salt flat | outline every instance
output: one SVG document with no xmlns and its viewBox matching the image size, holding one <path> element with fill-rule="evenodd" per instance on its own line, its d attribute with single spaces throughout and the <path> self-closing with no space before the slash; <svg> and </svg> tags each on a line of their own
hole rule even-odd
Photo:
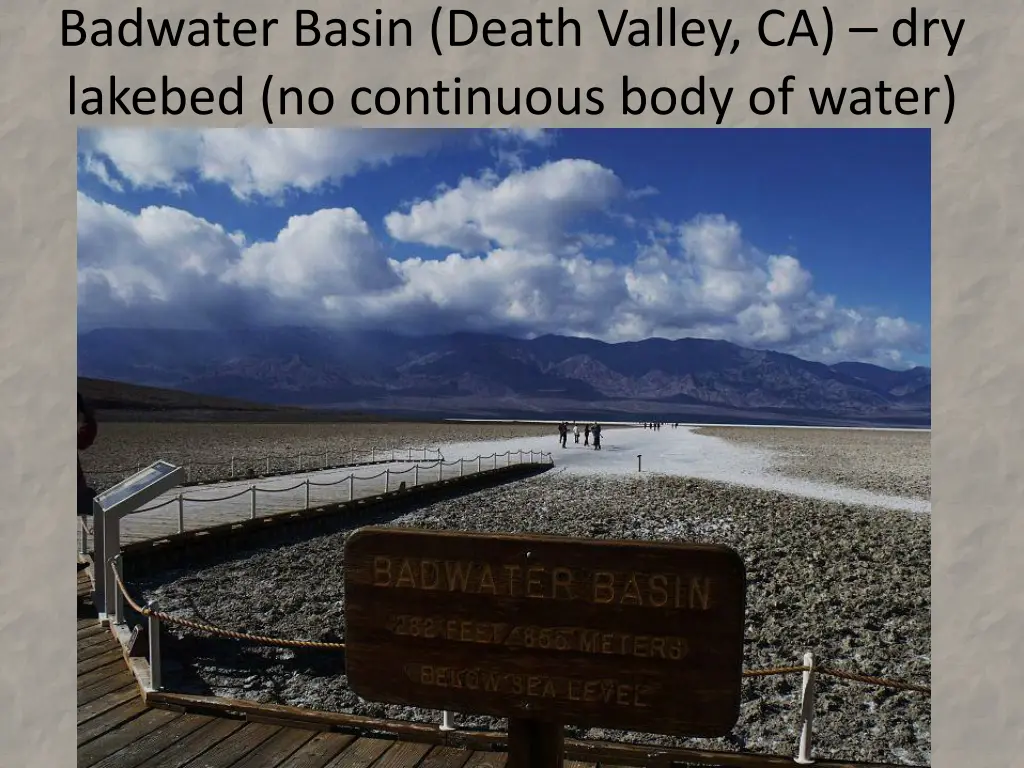
<svg viewBox="0 0 1024 768">
<path fill-rule="evenodd" d="M 446 457 L 485 455 L 520 449 L 552 452 L 556 467 L 572 474 L 618 476 L 638 474 L 638 455 L 641 474 L 662 475 L 709 480 L 844 504 L 930 514 L 931 501 L 906 495 L 885 494 L 804 477 L 793 476 L 777 471 L 782 457 L 769 446 L 770 432 L 735 428 L 746 437 L 742 442 L 700 433 L 701 428 L 663 426 L 659 431 L 637 427 L 620 427 L 602 429 L 602 451 L 583 446 L 584 436 L 577 445 L 571 433 L 565 450 L 559 447 L 557 431 L 553 427 L 551 436 L 442 444 L 438 447 Z M 837 430 L 832 433 L 840 451 L 844 441 L 851 439 L 858 430 Z M 873 431 L 883 440 L 883 433 Z M 826 434 L 825 429 L 814 434 Z"/>
</svg>

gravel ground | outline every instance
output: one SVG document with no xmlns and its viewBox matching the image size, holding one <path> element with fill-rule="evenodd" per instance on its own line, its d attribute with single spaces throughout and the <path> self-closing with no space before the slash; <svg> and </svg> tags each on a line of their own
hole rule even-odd
<svg viewBox="0 0 1024 768">
<path fill-rule="evenodd" d="M 930 431 L 827 430 L 823 429 L 710 427 L 694 430 L 698 434 L 721 438 L 732 442 L 770 449 L 775 455 L 774 470 L 783 475 L 887 494 L 929 500 L 931 495 L 931 474 Z"/>
<path fill-rule="evenodd" d="M 351 454 L 369 456 L 371 449 L 384 450 L 435 446 L 439 443 L 550 435 L 554 445 L 556 431 L 554 425 L 503 424 L 325 423 L 299 424 L 169 423 L 101 423 L 98 438 L 92 448 L 79 454 L 85 471 L 94 487 L 99 491 L 158 458 L 191 467 L 190 479 L 207 482 L 228 477 L 234 456 L 236 474 L 243 474 L 246 466 L 261 474 L 265 470 L 267 456 L 272 457 L 272 469 L 277 472 L 300 470 L 298 455 L 306 455 L 305 466 L 312 460 L 319 466 L 326 450 L 330 463 L 341 463 Z M 129 470 L 120 473 L 109 470 Z"/>
<path fill-rule="evenodd" d="M 930 516 L 863 508 L 688 478 L 576 476 L 555 472 L 421 510 L 398 519 L 399 524 L 460 530 L 546 532 L 586 537 L 719 542 L 733 547 L 745 558 L 748 580 L 745 668 L 798 664 L 805 650 L 814 650 L 823 664 L 847 670 L 928 685 L 930 676 Z M 269 551 L 247 552 L 233 561 L 198 572 L 168 572 L 158 582 L 134 585 L 149 598 L 159 598 L 163 610 L 230 628 L 283 637 L 335 641 L 344 639 L 342 557 L 345 534 L 334 534 Z M 374 716 L 439 722 L 439 713 L 364 702 L 347 690 L 337 657 L 329 653 L 264 648 L 170 631 L 166 646 L 167 655 L 190 661 L 173 685 L 224 696 Z M 818 691 L 815 756 L 919 764 L 931 761 L 929 697 L 824 678 Z M 680 740 L 643 734 L 571 729 L 572 736 L 795 754 L 800 675 L 745 679 L 741 718 L 730 738 L 711 740 Z M 460 715 L 460 722 L 478 727 L 503 728 L 502 720 Z M 876 480 L 891 494 L 907 470 L 887 465 L 892 477 Z"/>
</svg>

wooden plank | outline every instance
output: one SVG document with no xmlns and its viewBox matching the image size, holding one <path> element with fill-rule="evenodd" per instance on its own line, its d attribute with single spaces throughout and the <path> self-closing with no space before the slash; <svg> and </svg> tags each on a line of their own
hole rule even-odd
<svg viewBox="0 0 1024 768">
<path fill-rule="evenodd" d="M 84 636 L 80 633 L 76 640 L 76 646 L 79 648 L 85 648 L 90 647 L 98 643 L 114 641 L 114 637 L 110 630 L 105 627 L 99 627 L 100 631 L 90 634 Z"/>
<path fill-rule="evenodd" d="M 280 733 L 282 729 L 278 726 L 260 724 L 256 723 L 248 723 L 239 730 L 232 734 L 188 764 L 188 768 L 223 768 L 234 765 L 238 760 L 252 752 L 273 737 Z"/>
<path fill-rule="evenodd" d="M 275 768 L 315 735 L 314 731 L 307 731 L 299 729 L 285 729 L 261 744 L 236 763 L 230 768 Z"/>
<path fill-rule="evenodd" d="M 138 768 L 180 768 L 244 726 L 243 721 L 214 718 L 141 763 Z"/>
<path fill-rule="evenodd" d="M 120 642 L 112 639 L 108 639 L 103 643 L 99 643 L 91 645 L 85 645 L 79 644 L 78 649 L 77 660 L 79 664 L 101 656 L 107 653 L 113 652 L 122 653 L 122 648 Z"/>
<path fill-rule="evenodd" d="M 420 762 L 430 749 L 431 745 L 421 743 L 397 741 L 374 763 L 373 768 L 416 768 Z"/>
<path fill-rule="evenodd" d="M 77 648 L 80 650 L 93 648 L 99 645 L 116 642 L 110 633 L 105 631 L 105 632 L 82 639 L 77 640 Z"/>
<path fill-rule="evenodd" d="M 249 719 L 280 723 L 289 722 L 298 727 L 306 727 L 318 730 L 357 729 L 385 730 L 392 734 L 435 743 L 442 743 L 446 735 L 434 726 L 416 722 L 388 720 L 344 713 L 322 712 L 302 708 L 270 704 L 262 704 L 245 700 L 186 694 L 179 694 L 160 691 L 147 694 L 147 699 L 152 703 L 164 703 L 194 711 L 200 711 L 212 714 L 240 713 Z"/>
<path fill-rule="evenodd" d="M 317 734 L 302 746 L 286 760 L 280 764 L 279 768 L 322 768 L 345 749 L 356 738 L 352 735 L 326 732 Z"/>
<path fill-rule="evenodd" d="M 106 732 L 78 748 L 77 759 L 77 768 L 90 768 L 99 761 L 154 731 L 181 716 L 176 713 L 150 709 L 117 728 Z"/>
<path fill-rule="evenodd" d="M 467 763 L 464 768 L 505 768 L 508 756 L 506 752 L 496 752 L 476 751 Z"/>
<path fill-rule="evenodd" d="M 163 726 L 128 744 L 94 764 L 91 768 L 133 768 L 160 754 L 180 740 L 213 722 L 212 718 L 186 714 L 179 717 Z"/>
<path fill-rule="evenodd" d="M 265 718 L 279 724 L 288 724 L 320 730 L 338 729 L 370 731 L 429 744 L 444 744 L 486 751 L 503 749 L 507 743 L 506 733 L 466 729 L 450 732 L 440 732 L 436 726 L 340 713 L 320 712 L 301 708 L 262 704 L 243 700 L 159 692 L 147 694 L 147 699 L 159 706 L 167 706 L 210 713 L 243 713 L 248 719 Z M 626 766 L 668 765 L 673 762 L 681 765 L 752 766 L 756 758 L 779 768 L 792 765 L 792 757 L 657 746 L 650 744 L 626 744 L 608 741 L 567 739 L 565 743 L 565 758 L 589 762 Z M 815 764 L 820 768 L 909 768 L 897 765 L 838 760 L 818 759 Z M 338 756 L 336 763 L 350 753 L 358 754 L 355 744 Z"/>
<path fill-rule="evenodd" d="M 469 749 L 446 746 L 438 746 L 430 750 L 421 763 L 419 768 L 462 768 L 472 756 L 473 752 Z"/>
<path fill-rule="evenodd" d="M 77 728 L 77 744 L 80 746 L 108 732 L 137 717 L 146 711 L 146 707 L 140 698 L 135 698 L 113 708 L 101 715 L 92 719 Z"/>
<path fill-rule="evenodd" d="M 362 737 L 357 739 L 345 750 L 324 768 L 367 768 L 383 755 L 395 742 L 391 740 L 366 737 Z"/>
<path fill-rule="evenodd" d="M 80 686 L 77 692 L 77 702 L 79 707 L 83 706 L 114 691 L 126 686 L 135 686 L 135 680 L 126 668 L 125 668 L 93 684 L 84 687 Z"/>
<path fill-rule="evenodd" d="M 349 686 L 364 699 L 417 707 L 684 736 L 720 737 L 730 733 L 739 716 L 744 642 L 745 576 L 741 557 L 725 546 L 579 539 L 530 535 L 491 535 L 369 526 L 349 535 L 345 547 L 346 627 L 346 673 Z"/>
<path fill-rule="evenodd" d="M 89 637 L 93 637 L 101 634 L 106 635 L 110 634 L 109 629 L 101 624 L 95 619 L 91 618 L 89 619 L 79 620 L 77 631 L 77 639 L 82 640 Z"/>
<path fill-rule="evenodd" d="M 93 671 L 107 666 L 114 662 L 124 663 L 123 658 L 123 654 L 119 646 L 118 647 L 106 650 L 102 653 L 89 659 L 82 660 L 77 662 L 77 672 L 79 677 Z"/>
<path fill-rule="evenodd" d="M 139 698 L 139 690 L 132 680 L 117 689 L 79 706 L 77 710 L 77 721 L 79 726 L 85 722 L 110 710 L 126 702 Z"/>
<path fill-rule="evenodd" d="M 124 670 L 126 671 L 126 666 L 123 657 L 119 656 L 108 661 L 105 665 L 78 676 L 77 681 L 77 688 L 80 690 L 101 682 L 111 676 L 119 673 Z"/>
</svg>

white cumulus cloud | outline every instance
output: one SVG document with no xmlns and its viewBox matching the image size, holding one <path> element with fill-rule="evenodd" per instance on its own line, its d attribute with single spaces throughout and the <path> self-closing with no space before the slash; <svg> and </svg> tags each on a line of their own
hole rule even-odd
<svg viewBox="0 0 1024 768">
<path fill-rule="evenodd" d="M 180 129 L 104 128 L 83 131 L 80 140 L 81 169 L 115 189 L 122 187 L 119 177 L 133 188 L 161 188 L 179 191 L 189 188 L 192 178 L 226 185 L 238 198 L 275 198 L 291 188 L 309 192 L 325 184 L 337 182 L 364 169 L 388 163 L 400 157 L 420 155 L 442 144 L 444 132 L 431 130 L 363 129 L 314 130 L 304 129 Z"/>
<path fill-rule="evenodd" d="M 491 172 L 478 178 L 465 178 L 454 188 L 445 191 L 433 199 L 416 202 L 405 211 L 391 213 L 384 219 L 389 235 L 398 240 L 473 252 L 482 252 L 493 246 L 512 248 L 540 248 L 557 251 L 578 243 L 587 233 L 572 234 L 566 226 L 585 215 L 602 211 L 625 191 L 615 172 L 589 160 L 564 159 L 525 171 L 515 171 L 501 179 Z"/>
<path fill-rule="evenodd" d="M 385 215 L 378 229 L 354 208 L 324 208 L 290 218 L 281 230 L 260 241 L 174 206 L 151 206 L 135 213 L 79 192 L 79 320 L 83 327 L 110 325 L 192 326 L 285 323 L 439 332 L 463 329 L 521 334 L 560 333 L 617 341 L 694 336 L 729 340 L 745 346 L 775 349 L 822 361 L 862 360 L 897 366 L 910 354 L 927 350 L 926 331 L 909 321 L 842 304 L 837 297 L 815 291 L 813 277 L 794 255 L 765 253 L 745 239 L 739 223 L 715 214 L 642 223 L 630 216 L 627 229 L 641 238 L 637 243 L 617 242 L 601 225 L 627 219 L 619 207 L 657 190 L 629 190 L 614 171 L 587 159 L 563 159 L 528 168 L 511 163 L 503 174 L 486 170 Z M 436 131 L 178 130 L 99 129 L 82 134 L 81 168 L 114 190 L 153 187 L 183 191 L 198 180 L 225 185 L 241 198 L 273 198 L 289 190 L 312 190 L 400 156 L 428 152 L 442 140 Z M 510 129 L 492 133 L 502 145 L 550 145 L 548 132 Z M 418 245 L 449 250 L 443 258 L 394 255 L 396 241 L 405 255 Z"/>
</svg>

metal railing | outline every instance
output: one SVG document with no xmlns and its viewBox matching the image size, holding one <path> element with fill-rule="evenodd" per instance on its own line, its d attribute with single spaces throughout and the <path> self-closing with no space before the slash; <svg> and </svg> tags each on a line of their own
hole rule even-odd
<svg viewBox="0 0 1024 768">
<path fill-rule="evenodd" d="M 367 451 L 351 448 L 341 451 L 326 449 L 322 452 L 256 456 L 249 454 L 232 454 L 229 458 L 218 461 L 202 461 L 189 457 L 176 463 L 185 469 L 187 484 L 203 482 L 221 482 L 309 471 L 319 471 L 358 465 L 419 461 L 440 460 L 444 458 L 439 449 L 426 447 L 384 448 L 372 447 Z M 141 470 L 147 464 L 140 461 L 133 466 L 85 468 L 87 476 L 104 478 L 101 486 L 111 485 Z"/>
<path fill-rule="evenodd" d="M 353 472 L 334 481 L 320 482 L 307 477 L 289 487 L 263 487 L 253 484 L 237 492 L 215 497 L 188 497 L 182 492 L 166 500 L 123 513 L 109 514 L 97 509 L 94 516 L 94 561 L 101 564 L 95 584 L 95 604 L 103 617 L 116 615 L 116 591 L 113 579 L 106 564 L 116 562 L 121 550 L 121 518 L 153 511 L 176 505 L 177 533 L 184 533 L 186 529 L 186 502 L 193 505 L 220 504 L 249 495 L 248 518 L 255 520 L 259 514 L 257 493 L 278 494 L 304 489 L 303 507 L 277 511 L 283 514 L 300 509 L 308 509 L 313 506 L 312 489 L 334 487 L 347 483 L 346 498 L 322 503 L 350 502 L 356 499 L 356 482 L 383 479 L 382 493 L 386 494 L 407 487 L 404 480 L 395 488 L 393 481 L 410 474 L 411 487 L 466 475 L 466 467 L 470 466 L 470 474 L 521 464 L 554 464 L 552 454 L 548 452 L 517 450 L 446 461 L 441 459 L 427 463 L 417 462 L 399 471 L 388 466 L 381 472 L 361 477 Z M 82 519 L 82 553 L 87 554 L 88 528 Z M 447 474 L 445 469 L 458 466 L 457 474 Z M 435 475 L 424 479 L 422 474 L 437 470 Z"/>
</svg>

